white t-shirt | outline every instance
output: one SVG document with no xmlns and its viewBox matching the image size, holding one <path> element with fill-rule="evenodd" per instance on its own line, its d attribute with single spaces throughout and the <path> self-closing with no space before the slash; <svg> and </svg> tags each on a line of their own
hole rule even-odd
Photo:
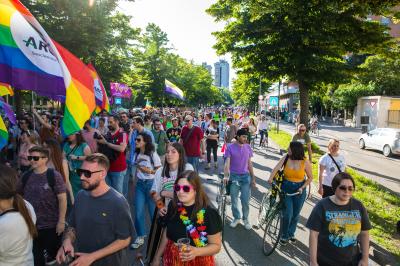
<svg viewBox="0 0 400 266">
<path fill-rule="evenodd" d="M 34 264 L 32 249 L 33 241 L 31 237 L 26 223 L 22 215 L 18 212 L 9 212 L 0 217 L 0 266 L 33 266 Z M 25 203 L 31 215 L 33 222 L 36 223 L 36 216 L 33 207 L 29 202 L 25 201 Z"/>
<path fill-rule="evenodd" d="M 339 172 L 337 167 L 331 158 L 328 154 L 324 154 L 319 160 L 319 164 L 325 167 L 325 169 L 322 174 L 323 180 L 323 185 L 330 186 L 331 186 L 332 180 L 336 174 L 340 173 Z M 338 156 L 333 156 L 336 162 L 339 166 L 342 172 L 346 171 L 345 170 L 346 165 L 344 156 L 340 154 L 336 155 Z"/>
<path fill-rule="evenodd" d="M 138 154 L 134 163 L 138 166 L 143 166 L 149 168 L 153 170 L 157 167 L 159 167 L 162 165 L 161 162 L 159 155 L 155 152 L 154 151 L 152 155 L 153 165 L 150 156 L 143 154 Z M 154 174 L 148 174 L 143 172 L 138 169 L 136 171 L 136 176 L 140 179 L 152 179 L 154 178 Z"/>
</svg>

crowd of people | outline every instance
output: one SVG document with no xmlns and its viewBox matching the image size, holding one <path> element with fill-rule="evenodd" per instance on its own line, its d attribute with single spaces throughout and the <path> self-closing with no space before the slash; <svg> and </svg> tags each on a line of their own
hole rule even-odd
<svg viewBox="0 0 400 266">
<path fill-rule="evenodd" d="M 199 173 L 200 165 L 204 164 L 204 170 L 219 169 L 218 146 L 224 147 L 223 160 L 224 183 L 229 184 L 233 219 L 230 224 L 233 229 L 242 222 L 246 230 L 253 230 L 249 215 L 251 191 L 257 185 L 252 163 L 253 151 L 251 143 L 260 138 L 259 147 L 267 140 L 270 123 L 265 113 L 250 114 L 245 108 L 206 108 L 199 110 L 172 108 L 154 109 L 133 109 L 110 114 L 103 111 L 86 122 L 82 130 L 63 138 L 60 128 L 61 113 L 38 112 L 35 108 L 18 119 L 18 125 L 7 124 L 9 132 L 9 144 L 2 150 L 0 170 L 0 265 L 55 265 L 62 262 L 71 265 L 129 265 L 128 248 L 139 249 L 149 240 L 151 265 L 215 265 L 214 257 L 221 249 L 222 221 L 206 194 Z M 318 192 L 324 198 L 315 207 L 307 223 L 310 232 L 310 256 L 312 265 L 339 265 L 351 265 L 356 259 L 366 266 L 368 262 L 368 231 L 371 227 L 363 204 L 350 196 L 355 188 L 354 180 L 345 172 L 346 162 L 339 149 L 339 140 L 333 139 L 328 142 L 328 152 L 319 160 Z M 301 210 L 306 198 L 306 191 L 313 179 L 311 139 L 304 124 L 299 124 L 288 149 L 288 153 L 281 158 L 270 174 L 269 183 L 273 182 L 278 171 L 282 169 L 284 174 L 282 189 L 287 193 L 300 192 L 297 196 L 285 198 L 281 244 L 296 243 L 295 233 Z M 152 221 L 151 231 L 146 216 Z M 183 249 L 182 240 L 189 239 Z M 355 248 L 359 242 L 361 253 Z M 159 235 L 149 234 L 159 231 Z"/>
</svg>

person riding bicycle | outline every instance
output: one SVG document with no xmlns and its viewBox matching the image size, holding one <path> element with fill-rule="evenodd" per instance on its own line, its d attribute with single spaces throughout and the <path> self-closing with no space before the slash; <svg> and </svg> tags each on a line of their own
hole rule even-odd
<svg viewBox="0 0 400 266">
<path fill-rule="evenodd" d="M 260 135 L 260 141 L 259 146 L 261 146 L 263 142 L 265 136 L 267 144 L 268 142 L 268 138 L 269 122 L 264 115 L 262 115 L 260 120 L 257 126 L 257 129 Z"/>
<path fill-rule="evenodd" d="M 317 115 L 314 115 L 310 120 L 310 125 L 312 132 L 316 132 L 316 131 L 318 128 L 318 124 L 319 124 Z"/>
<path fill-rule="evenodd" d="M 290 145 L 286 156 L 283 156 L 273 170 L 268 181 L 271 184 L 278 171 L 282 168 L 286 158 L 288 155 L 288 159 L 284 167 L 284 178 L 281 189 L 286 193 L 292 194 L 299 191 L 299 195 L 284 198 L 285 206 L 283 217 L 282 236 L 280 242 L 281 245 L 286 245 L 289 241 L 293 243 L 296 242 L 295 233 L 297 224 L 299 220 L 301 210 L 305 201 L 306 195 L 306 188 L 312 181 L 312 169 L 310 161 L 306 159 L 303 146 L 300 142 L 292 141 Z"/>
</svg>

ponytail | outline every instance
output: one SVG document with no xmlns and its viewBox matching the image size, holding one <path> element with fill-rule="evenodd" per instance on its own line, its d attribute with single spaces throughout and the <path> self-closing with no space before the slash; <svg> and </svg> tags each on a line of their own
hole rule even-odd
<svg viewBox="0 0 400 266">
<path fill-rule="evenodd" d="M 17 193 L 14 197 L 13 204 L 13 208 L 21 214 L 25 221 L 27 225 L 29 233 L 30 234 L 32 238 L 35 238 L 37 236 L 37 232 L 36 227 L 32 219 L 30 212 L 26 206 L 26 204 L 23 198 L 18 194 Z"/>
</svg>

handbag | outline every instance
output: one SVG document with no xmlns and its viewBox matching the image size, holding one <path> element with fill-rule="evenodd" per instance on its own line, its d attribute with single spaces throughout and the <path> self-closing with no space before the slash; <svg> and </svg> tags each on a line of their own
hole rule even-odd
<svg viewBox="0 0 400 266">
<path fill-rule="evenodd" d="M 335 164 L 340 174 L 342 172 L 339 166 L 331 154 L 328 154 L 332 160 Z"/>
</svg>

